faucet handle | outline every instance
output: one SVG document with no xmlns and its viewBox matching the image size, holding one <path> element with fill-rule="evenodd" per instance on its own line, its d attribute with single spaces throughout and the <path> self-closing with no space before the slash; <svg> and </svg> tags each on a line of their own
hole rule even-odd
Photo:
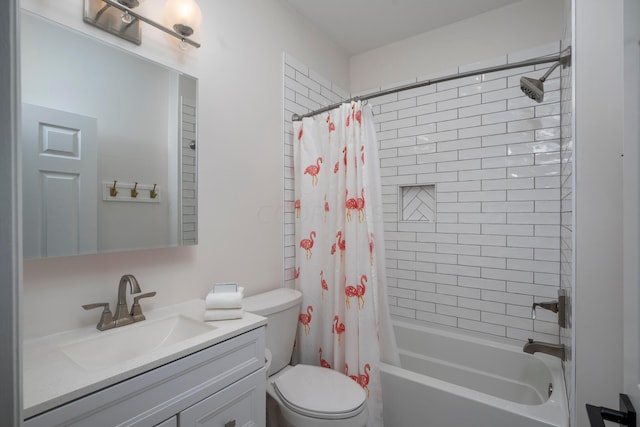
<svg viewBox="0 0 640 427">
<path fill-rule="evenodd" d="M 102 307 L 103 309 L 100 320 L 97 325 L 96 328 L 101 331 L 107 330 L 115 327 L 115 324 L 112 313 L 109 307 L 109 303 L 94 303 L 90 304 L 82 305 L 82 309 L 89 310 Z"/>
<path fill-rule="evenodd" d="M 143 298 L 152 297 L 156 295 L 155 291 L 151 292 L 145 293 L 134 297 L 134 301 L 132 305 L 130 314 L 132 317 L 134 322 L 145 320 L 145 317 L 142 312 L 141 306 L 139 300 Z"/>
</svg>

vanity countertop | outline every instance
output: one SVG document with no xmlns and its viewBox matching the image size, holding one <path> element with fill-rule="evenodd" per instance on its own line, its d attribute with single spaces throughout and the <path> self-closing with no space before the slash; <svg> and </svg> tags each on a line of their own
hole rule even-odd
<svg viewBox="0 0 640 427">
<path fill-rule="evenodd" d="M 23 388 L 24 418 L 28 418 L 129 378 L 239 335 L 266 324 L 266 318 L 245 312 L 243 318 L 239 319 L 204 323 L 213 329 L 169 345 L 165 344 L 157 349 L 102 368 L 83 367 L 73 361 L 63 350 L 65 345 L 94 339 L 98 345 L 101 338 L 125 329 L 140 327 L 147 322 L 154 322 L 178 315 L 186 318 L 190 321 L 203 322 L 204 300 L 192 300 L 186 302 L 145 312 L 146 320 L 138 323 L 101 332 L 93 326 L 63 332 L 36 339 L 25 340 L 23 344 Z"/>
</svg>

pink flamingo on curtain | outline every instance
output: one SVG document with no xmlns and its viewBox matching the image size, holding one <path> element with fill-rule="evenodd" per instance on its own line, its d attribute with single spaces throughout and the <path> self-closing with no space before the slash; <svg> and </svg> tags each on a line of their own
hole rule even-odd
<svg viewBox="0 0 640 427">
<path fill-rule="evenodd" d="M 298 141 L 300 141 L 302 139 L 303 135 L 303 128 L 301 127 L 298 134 Z"/>
<path fill-rule="evenodd" d="M 339 316 L 335 315 L 333 321 L 334 319 L 334 323 L 332 326 L 332 333 L 334 333 L 338 335 L 338 343 L 340 346 L 341 336 L 345 331 L 345 327 L 344 323 L 340 322 L 339 321 Z"/>
<path fill-rule="evenodd" d="M 342 257 L 346 248 L 346 241 L 342 239 L 342 231 L 338 231 L 336 235 L 338 247 L 340 249 L 341 253 L 341 257 Z"/>
<path fill-rule="evenodd" d="M 304 328 L 305 335 L 309 335 L 310 331 L 310 324 L 312 317 L 311 313 L 313 312 L 313 308 L 310 304 L 310 306 L 308 306 L 306 310 L 306 314 L 304 313 L 299 314 L 299 322 L 303 324 Z"/>
<path fill-rule="evenodd" d="M 355 210 L 358 209 L 358 203 L 356 198 L 348 198 L 349 192 L 347 188 L 346 191 L 346 202 L 345 200 L 346 215 L 347 221 L 350 222 L 351 220 L 351 210 Z"/>
<path fill-rule="evenodd" d="M 311 250 L 314 245 L 314 238 L 316 237 L 316 233 L 315 231 L 311 231 L 309 239 L 302 239 L 300 242 L 300 247 L 304 249 L 305 251 L 305 257 L 306 259 L 310 259 L 312 255 L 312 254 Z"/>
<path fill-rule="evenodd" d="M 316 186 L 318 182 L 318 174 L 320 171 L 320 165 L 323 161 L 323 157 L 318 157 L 315 165 L 310 165 L 305 169 L 304 174 L 307 174 L 311 176 L 312 180 L 312 186 Z"/>
<path fill-rule="evenodd" d="M 356 375 L 349 375 L 349 368 L 347 363 L 345 363 L 345 375 L 352 379 L 353 380 L 358 383 L 359 377 Z"/>
<path fill-rule="evenodd" d="M 322 355 L 322 347 L 320 347 L 319 350 L 319 355 L 320 365 L 321 367 L 330 369 L 332 368 L 328 361 L 323 358 Z"/>
<path fill-rule="evenodd" d="M 356 199 L 356 206 L 358 213 L 358 221 L 361 222 L 364 220 L 365 216 L 364 208 L 365 206 L 364 187 L 361 190 L 361 197 Z"/>
<path fill-rule="evenodd" d="M 332 132 L 336 130 L 335 125 L 333 121 L 331 121 L 331 118 L 329 114 L 326 119 L 326 121 L 328 124 L 328 128 L 329 132 Z"/>
<path fill-rule="evenodd" d="M 324 278 L 324 272 L 322 269 L 320 273 L 321 281 L 321 285 L 322 293 L 321 291 L 322 299 L 324 299 L 324 292 L 327 291 L 328 291 L 328 284 Z"/>
<path fill-rule="evenodd" d="M 323 220 L 326 221 L 326 216 L 330 209 L 329 202 L 328 204 L 326 193 L 324 196 L 324 207 Z"/>
<path fill-rule="evenodd" d="M 296 218 L 300 218 L 301 207 L 301 203 L 300 199 L 296 199 L 294 203 Z"/>
<path fill-rule="evenodd" d="M 365 303 L 364 296 L 366 292 L 366 284 L 368 280 L 367 276 L 363 274 L 360 279 L 360 283 L 356 288 L 356 295 L 358 299 L 358 308 L 360 309 L 364 308 Z"/>
<path fill-rule="evenodd" d="M 369 372 L 371 368 L 370 364 L 366 363 L 364 367 L 364 374 L 359 374 L 358 381 L 357 381 L 360 386 L 367 392 L 367 396 L 369 396 L 369 393 L 368 384 L 370 380 Z"/>
</svg>

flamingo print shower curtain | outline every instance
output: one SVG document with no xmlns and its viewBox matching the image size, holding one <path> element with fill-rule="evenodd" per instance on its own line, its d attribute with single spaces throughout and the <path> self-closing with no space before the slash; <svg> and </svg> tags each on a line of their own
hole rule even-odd
<svg viewBox="0 0 640 427">
<path fill-rule="evenodd" d="M 382 400 L 378 361 L 398 364 L 398 355 L 390 323 L 387 303 L 380 176 L 376 136 L 371 107 L 360 102 L 350 102 L 331 111 L 294 123 L 295 223 L 296 247 L 296 287 L 303 293 L 303 304 L 299 319 L 295 356 L 300 363 L 319 365 L 342 372 L 358 383 L 368 393 L 369 427 L 382 426 Z"/>
</svg>

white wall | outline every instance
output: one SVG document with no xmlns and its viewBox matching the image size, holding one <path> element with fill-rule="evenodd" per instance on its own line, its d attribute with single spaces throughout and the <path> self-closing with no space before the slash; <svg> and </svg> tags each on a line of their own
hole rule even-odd
<svg viewBox="0 0 640 427">
<path fill-rule="evenodd" d="M 161 306 L 204 295 L 215 281 L 237 281 L 245 286 L 248 294 L 282 286 L 282 274 L 282 53 L 289 52 L 335 82 L 348 87 L 348 60 L 346 54 L 278 0 L 220 1 L 199 1 L 203 15 L 203 25 L 195 38 L 202 42 L 203 48 L 180 52 L 176 46 L 177 41 L 149 26 L 143 25 L 143 45 L 137 47 L 82 23 L 82 0 L 61 0 L 54 2 L 23 0 L 23 7 L 195 76 L 199 79 L 199 246 L 191 247 L 85 256 L 24 262 L 24 328 L 26 338 L 97 322 L 97 313 L 83 312 L 81 304 L 99 301 L 115 301 L 117 284 L 121 274 L 130 273 L 136 275 L 144 291 L 156 290 L 159 295 L 147 302 L 147 307 Z M 153 8 L 161 9 L 163 1 L 148 0 L 141 6 L 150 11 L 148 15 L 161 21 L 161 12 L 153 12 Z"/>
<path fill-rule="evenodd" d="M 566 12 L 562 1 L 554 0 L 523 0 L 523 1 L 492 11 L 358 55 L 353 56 L 350 60 L 351 92 L 357 93 L 378 87 L 397 83 L 449 69 L 462 64 L 468 64 L 535 46 L 563 39 L 565 23 L 564 16 Z"/>
<path fill-rule="evenodd" d="M 576 131 L 575 137 L 576 183 L 575 190 L 576 209 L 575 236 L 576 276 L 575 317 L 573 327 L 575 338 L 574 360 L 576 372 L 575 396 L 577 416 L 573 425 L 588 426 L 585 403 L 618 409 L 618 393 L 623 392 L 623 299 L 622 202 L 623 102 L 625 89 L 623 75 L 623 2 L 604 2 L 597 0 L 575 0 L 575 108 Z"/>
</svg>

